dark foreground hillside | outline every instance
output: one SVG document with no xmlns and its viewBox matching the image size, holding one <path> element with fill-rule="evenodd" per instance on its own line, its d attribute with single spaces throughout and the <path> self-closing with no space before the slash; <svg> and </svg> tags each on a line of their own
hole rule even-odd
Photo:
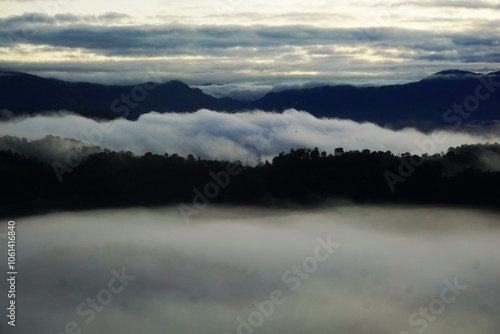
<svg viewBox="0 0 500 334">
<path fill-rule="evenodd" d="M 99 153 L 92 153 L 82 161 L 73 164 L 72 168 L 62 163 L 50 163 L 9 151 L 0 151 L 0 185 L 2 192 L 0 215 L 4 217 L 12 217 L 56 210 L 71 210 L 139 206 L 153 206 L 182 203 L 189 214 L 194 214 L 211 203 L 223 203 L 257 205 L 314 205 L 330 199 L 348 200 L 359 203 L 377 203 L 481 206 L 500 209 L 500 173 L 497 165 L 500 160 L 500 144 L 463 146 L 451 149 L 445 154 L 419 157 L 410 155 L 396 156 L 389 152 L 348 152 L 341 154 L 340 150 L 335 155 L 308 149 L 299 149 L 284 153 L 257 167 L 245 167 L 238 163 L 201 160 L 190 156 L 186 159 L 175 154 L 155 155 L 150 153 L 139 157 L 127 152 L 116 153 L 105 150 Z"/>
</svg>

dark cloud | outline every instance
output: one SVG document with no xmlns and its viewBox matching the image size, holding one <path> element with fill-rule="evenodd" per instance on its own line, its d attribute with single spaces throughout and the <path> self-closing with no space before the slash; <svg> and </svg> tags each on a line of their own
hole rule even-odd
<svg viewBox="0 0 500 334">
<path fill-rule="evenodd" d="M 453 49 L 459 46 L 479 45 L 488 46 L 498 45 L 498 38 L 494 32 L 481 31 L 466 34 L 438 33 L 396 28 L 351 29 L 343 28 L 321 28 L 309 26 L 195 26 L 177 25 L 155 26 L 112 26 L 79 24 L 68 26 L 41 25 L 36 27 L 35 36 L 29 39 L 29 43 L 36 45 L 48 45 L 71 48 L 81 48 L 107 55 L 134 55 L 153 56 L 173 54 L 213 54 L 213 50 L 222 49 L 231 57 L 231 48 L 258 48 L 295 46 L 306 47 L 336 45 L 349 45 L 366 44 L 372 47 L 386 48 L 391 47 L 408 47 L 431 51 L 440 51 Z M 13 34 L 21 36 L 26 33 L 11 22 L 24 22 L 24 17 L 11 17 L 0 22 L 3 35 Z M 47 18 L 47 23 L 66 22 L 78 23 L 86 21 L 73 15 L 62 15 L 59 17 Z M 2 46 L 14 46 L 16 41 L 3 38 Z M 117 14 L 106 14 L 114 18 Z"/>
<path fill-rule="evenodd" d="M 408 82 L 447 68 L 493 71 L 498 70 L 498 25 L 486 25 L 480 22 L 465 32 L 411 30 L 395 27 L 341 28 L 325 28 L 303 25 L 272 26 L 200 25 L 173 24 L 161 25 L 112 25 L 113 22 L 126 22 L 130 17 L 119 13 L 109 13 L 99 16 L 79 16 L 75 14 L 62 14 L 51 17 L 34 13 L 0 19 L 0 46 L 9 54 L 30 55 L 37 52 L 41 54 L 57 51 L 61 53 L 82 50 L 85 56 L 70 55 L 63 60 L 43 61 L 13 60 L 0 62 L 0 66 L 60 78 L 101 82 L 130 83 L 143 77 L 145 68 L 162 64 L 168 79 L 178 78 L 192 84 L 221 83 L 225 84 L 256 83 L 267 85 L 281 84 L 290 85 L 311 82 L 367 84 L 401 83 L 402 78 Z M 113 61 L 95 60 L 95 54 Z M 244 98 L 242 89 L 233 93 Z M 472 63 L 478 63 L 477 67 L 465 68 Z"/>
<path fill-rule="evenodd" d="M 453 39 L 453 43 L 457 45 L 470 46 L 489 46 L 487 47 L 495 46 L 499 46 L 500 44 L 500 38 L 497 36 L 493 38 L 485 38 L 474 36 L 460 36 Z"/>
</svg>

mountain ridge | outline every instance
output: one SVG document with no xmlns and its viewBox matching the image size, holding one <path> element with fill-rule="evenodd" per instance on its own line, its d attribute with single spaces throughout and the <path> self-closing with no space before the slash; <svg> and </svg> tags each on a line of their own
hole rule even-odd
<svg viewBox="0 0 500 334">
<path fill-rule="evenodd" d="M 110 119 L 121 117 L 135 119 L 142 114 L 153 111 L 164 112 L 192 112 L 204 107 L 219 111 L 233 109 L 241 104 L 235 100 L 224 98 L 219 99 L 203 93 L 200 89 L 190 87 L 186 84 L 178 80 L 172 80 L 162 83 L 146 82 L 134 85 L 109 85 L 86 82 L 72 82 L 51 78 L 44 78 L 25 73 L 0 70 L 0 109 L 12 110 L 16 114 L 26 113 L 30 114 L 48 110 L 71 110 L 83 116 Z"/>
<path fill-rule="evenodd" d="M 431 122 L 445 125 L 444 114 L 455 105 L 464 103 L 467 98 L 477 93 L 477 87 L 484 81 L 491 81 L 493 85 L 485 94 L 489 92 L 488 98 L 478 101 L 478 110 L 462 121 L 469 122 L 489 122 L 500 119 L 500 93 L 493 87 L 500 87 L 499 72 L 484 74 L 452 69 L 438 72 L 426 77 L 419 81 L 403 84 L 368 87 L 348 85 L 327 85 L 311 88 L 290 89 L 278 92 L 270 92 L 260 99 L 248 102 L 239 101 L 227 97 L 219 98 L 206 94 L 198 88 L 193 88 L 178 80 L 172 80 L 162 83 L 146 82 L 134 85 L 109 85 L 86 82 L 72 82 L 49 78 L 44 78 L 26 73 L 0 69 L 0 110 L 11 110 L 13 115 L 44 113 L 48 110 L 69 110 L 85 117 L 108 119 L 124 117 L 132 120 L 147 112 L 193 112 L 204 108 L 217 111 L 236 112 L 251 109 L 279 112 L 289 108 L 306 111 L 317 117 L 343 118 L 358 121 L 368 121 L 383 125 L 407 124 L 413 122 Z"/>
<path fill-rule="evenodd" d="M 304 89 L 294 89 L 277 92 L 270 92 L 260 99 L 251 103 L 251 107 L 266 110 L 282 111 L 288 107 L 307 111 L 317 117 L 334 117 L 351 119 L 355 121 L 368 121 L 383 125 L 389 124 L 403 126 L 412 122 L 430 122 L 437 125 L 446 125 L 445 117 L 449 110 L 466 102 L 469 97 L 478 101 L 477 111 L 469 113 L 468 117 L 461 120 L 465 122 L 489 122 L 500 119 L 500 96 L 499 89 L 489 87 L 482 90 L 489 94 L 488 98 L 480 100 L 475 97 L 479 86 L 485 84 L 478 79 L 490 80 L 500 88 L 500 80 L 492 78 L 499 76 L 500 72 L 495 72 L 484 74 L 454 70 L 448 70 L 439 72 L 415 82 L 374 87 L 361 87 L 349 85 L 323 86 Z M 491 93 L 486 89 L 495 89 Z"/>
</svg>

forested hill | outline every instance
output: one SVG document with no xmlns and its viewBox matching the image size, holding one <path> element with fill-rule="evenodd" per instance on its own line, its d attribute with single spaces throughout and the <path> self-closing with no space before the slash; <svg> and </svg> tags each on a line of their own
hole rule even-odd
<svg viewBox="0 0 500 334">
<path fill-rule="evenodd" d="M 33 156 L 28 156 L 8 150 L 0 151 L 0 185 L 2 192 L 0 215 L 4 217 L 12 217 L 52 211 L 141 206 L 154 206 L 183 203 L 195 211 L 211 203 L 224 203 L 254 205 L 316 205 L 332 199 L 367 204 L 382 204 L 470 205 L 500 209 L 500 144 L 464 146 L 450 149 L 447 153 L 420 157 L 408 155 L 396 156 L 389 152 L 354 151 L 350 152 L 321 152 L 316 149 L 297 149 L 280 155 L 255 167 L 244 166 L 239 162 L 211 161 L 197 158 L 191 155 L 186 158 L 173 154 L 136 156 L 129 152 L 112 152 L 107 150 L 76 148 L 72 155 L 82 159 L 76 160 L 47 162 Z"/>
</svg>

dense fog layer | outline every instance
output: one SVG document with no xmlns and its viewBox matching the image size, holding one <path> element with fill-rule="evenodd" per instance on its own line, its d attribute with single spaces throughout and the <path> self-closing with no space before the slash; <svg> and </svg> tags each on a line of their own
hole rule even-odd
<svg viewBox="0 0 500 334">
<path fill-rule="evenodd" d="M 281 152 L 286 152 L 293 148 L 305 147 L 310 148 L 318 147 L 321 151 L 332 153 L 335 148 L 342 147 L 347 150 L 357 150 L 368 149 L 376 151 L 391 151 L 396 154 L 408 152 L 415 154 L 446 152 L 447 148 L 468 144 L 500 142 L 499 125 L 494 125 L 488 129 L 483 128 L 481 132 L 471 133 L 458 128 L 454 131 L 438 131 L 426 134 L 412 128 L 396 131 L 378 126 L 372 123 L 359 123 L 347 120 L 317 118 L 306 112 L 290 109 L 281 114 L 258 111 L 253 111 L 231 114 L 205 110 L 187 114 L 171 113 L 162 114 L 152 113 L 143 115 L 135 122 L 119 119 L 106 123 L 102 123 L 75 115 L 34 116 L 19 120 L 13 120 L 2 124 L 1 134 L 34 140 L 50 135 L 72 138 L 94 145 L 117 151 L 124 150 L 142 154 L 149 152 L 160 154 L 169 153 L 177 153 L 184 156 L 192 154 L 208 159 L 240 160 L 255 163 L 259 155 L 263 159 L 269 159 Z"/>
<path fill-rule="evenodd" d="M 263 209 L 240 207 L 219 207 L 210 205 L 187 225 L 176 207 L 151 210 L 138 209 L 51 214 L 17 220 L 18 247 L 18 321 L 14 331 L 2 321 L 1 333 L 59 333 L 76 326 L 84 333 L 130 334 L 143 333 L 336 333 L 340 334 L 407 333 L 458 333 L 497 334 L 500 330 L 500 267 L 497 262 L 500 257 L 500 215 L 485 211 L 448 208 L 339 206 L 310 210 Z M 4 255 L 0 259 L 1 268 L 5 268 L 6 259 Z M 8 227 L 3 222 L 0 232 L 5 233 Z M 2 310 L 6 306 L 2 296 Z"/>
</svg>

